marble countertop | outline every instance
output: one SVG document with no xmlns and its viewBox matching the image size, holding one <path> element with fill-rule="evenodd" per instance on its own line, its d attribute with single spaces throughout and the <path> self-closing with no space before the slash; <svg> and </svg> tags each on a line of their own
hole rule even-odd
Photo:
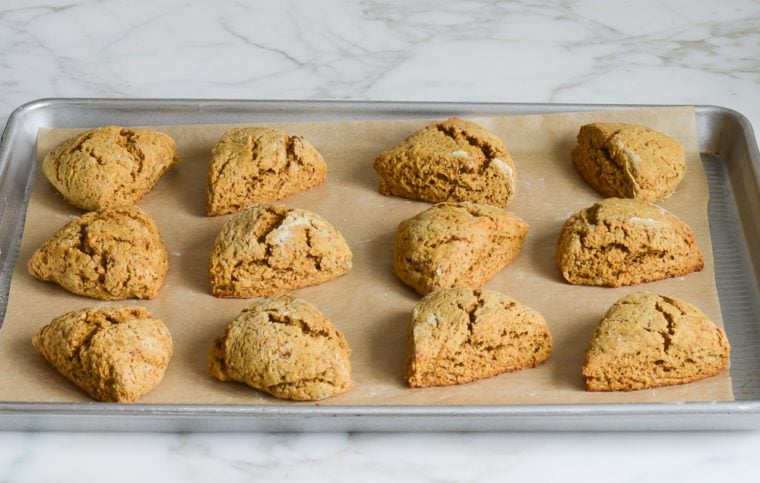
<svg viewBox="0 0 760 483">
<path fill-rule="evenodd" d="M 737 109 L 751 120 L 757 137 L 760 113 L 760 2 L 745 0 L 684 2 L 671 0 L 628 2 L 577 1 L 541 2 L 450 1 L 249 1 L 191 2 L 176 0 L 149 2 L 119 2 L 111 0 L 7 0 L 0 5 L 0 122 L 4 124 L 14 107 L 41 97 L 115 97 L 398 100 L 671 104 L 712 104 Z M 680 433 L 292 434 L 0 433 L 0 481 L 162 480 L 275 481 L 285 479 L 325 481 L 460 481 L 543 480 L 586 481 L 592 473 L 613 481 L 755 481 L 760 431 L 741 432 Z"/>
</svg>

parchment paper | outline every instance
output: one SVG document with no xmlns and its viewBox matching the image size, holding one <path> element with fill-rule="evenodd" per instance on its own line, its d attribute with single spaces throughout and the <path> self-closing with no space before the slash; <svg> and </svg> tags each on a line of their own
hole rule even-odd
<svg viewBox="0 0 760 483">
<path fill-rule="evenodd" d="M 501 291 L 538 310 L 547 320 L 554 338 L 554 352 L 546 365 L 468 384 L 443 388 L 409 389 L 402 380 L 406 330 L 412 308 L 421 297 L 396 279 L 391 270 L 392 243 L 398 223 L 431 205 L 378 194 L 372 161 L 378 153 L 393 146 L 429 121 L 321 122 L 279 124 L 293 134 L 305 135 L 324 156 L 328 164 L 328 180 L 320 186 L 282 201 L 286 206 L 306 208 L 324 216 L 343 233 L 354 253 L 354 267 L 348 275 L 324 284 L 294 291 L 321 309 L 346 336 L 353 351 L 353 389 L 346 394 L 317 403 L 325 405 L 375 405 L 576 403 L 733 400 L 729 373 L 688 385 L 625 393 L 585 393 L 580 367 L 592 332 L 606 309 L 622 295 L 643 289 L 681 298 L 695 304 L 721 326 L 707 216 L 707 185 L 699 157 L 693 108 L 663 108 L 559 115 L 477 118 L 504 140 L 515 161 L 518 183 L 517 196 L 509 208 L 532 225 L 519 258 L 485 286 Z M 661 204 L 690 224 L 706 259 L 705 270 L 684 277 L 619 289 L 573 286 L 563 282 L 555 264 L 555 242 L 562 223 L 569 215 L 601 199 L 575 172 L 569 157 L 580 125 L 595 121 L 631 122 L 651 126 L 679 139 L 686 149 L 689 170 L 675 194 Z M 313 404 L 280 401 L 238 383 L 221 383 L 207 374 L 207 354 L 211 342 L 249 301 L 214 298 L 208 293 L 207 260 L 216 234 L 231 216 L 208 218 L 203 215 L 207 167 L 212 146 L 229 125 L 159 127 L 176 139 L 181 160 L 139 204 L 154 218 L 170 253 L 170 272 L 156 300 L 109 302 L 115 305 L 141 305 L 166 322 L 175 342 L 175 353 L 162 383 L 139 402 L 149 403 L 254 404 Z M 32 334 L 53 318 L 68 311 L 105 303 L 71 294 L 55 284 L 37 281 L 26 272 L 26 264 L 35 249 L 80 211 L 68 204 L 46 180 L 38 164 L 17 265 L 13 276 L 6 316 L 0 334 L 0 400 L 12 401 L 90 402 L 89 398 L 47 364 L 31 345 Z M 41 130 L 38 137 L 38 163 L 51 148 L 76 131 Z"/>
</svg>

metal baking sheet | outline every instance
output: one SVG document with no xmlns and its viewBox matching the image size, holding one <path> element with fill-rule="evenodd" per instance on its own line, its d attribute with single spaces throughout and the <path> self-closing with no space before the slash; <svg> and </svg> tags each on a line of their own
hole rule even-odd
<svg viewBox="0 0 760 483">
<path fill-rule="evenodd" d="M 708 403 L 603 404 L 464 406 L 353 406 L 332 407 L 280 405 L 271 406 L 78 403 L 0 403 L 0 429 L 51 430 L 224 431 L 391 431 L 595 430 L 760 429 L 760 333 L 758 276 L 760 272 L 760 156 L 750 123 L 738 112 L 719 107 L 696 106 L 699 142 L 710 191 L 709 216 L 722 314 L 732 347 L 731 372 L 735 401 Z M 15 264 L 35 162 L 35 142 L 38 128 L 94 127 L 107 124 L 144 125 L 285 122 L 332 120 L 355 120 L 560 113 L 656 106 L 551 104 L 347 102 L 320 101 L 180 100 L 44 99 L 21 106 L 11 115 L 0 143 L 0 312 L 4 313 L 11 276 Z"/>
</svg>

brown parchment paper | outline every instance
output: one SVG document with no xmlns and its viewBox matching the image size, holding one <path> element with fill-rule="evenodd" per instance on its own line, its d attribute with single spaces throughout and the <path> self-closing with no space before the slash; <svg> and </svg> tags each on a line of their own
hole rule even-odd
<svg viewBox="0 0 760 483">
<path fill-rule="evenodd" d="M 354 253 L 354 268 L 344 277 L 295 292 L 321 309 L 346 336 L 352 349 L 353 388 L 349 393 L 318 403 L 324 405 L 400 405 L 629 402 L 733 400 L 729 373 L 688 385 L 625 393 L 585 393 L 580 368 L 592 331 L 608 307 L 623 294 L 644 289 L 681 298 L 695 304 L 721 326 L 707 216 L 708 190 L 698 151 L 693 108 L 662 108 L 558 115 L 477 118 L 504 140 L 516 163 L 518 185 L 516 198 L 509 208 L 532 225 L 520 256 L 485 287 L 499 290 L 540 311 L 547 320 L 554 338 L 554 352 L 546 365 L 464 385 L 410 390 L 402 380 L 406 330 L 411 311 L 420 296 L 396 279 L 391 270 L 392 243 L 398 223 L 431 205 L 380 195 L 371 162 L 378 153 L 393 146 L 429 121 L 323 122 L 279 124 L 293 134 L 305 135 L 324 156 L 328 164 L 328 180 L 320 186 L 282 201 L 285 205 L 313 210 L 327 218 L 343 233 Z M 595 121 L 631 122 L 651 126 L 679 139 L 687 149 L 688 171 L 676 193 L 661 204 L 691 225 L 707 262 L 702 272 L 636 287 L 614 289 L 568 285 L 562 281 L 554 260 L 557 234 L 566 217 L 602 198 L 576 174 L 568 157 L 580 125 Z M 215 298 L 208 293 L 207 261 L 215 236 L 230 216 L 211 218 L 203 217 L 206 176 L 211 147 L 229 125 L 159 127 L 176 139 L 181 160 L 139 204 L 154 218 L 170 253 L 170 272 L 156 300 L 108 302 L 115 305 L 141 305 L 166 322 L 174 339 L 175 353 L 162 383 L 140 401 L 146 403 L 247 404 L 288 404 L 237 383 L 222 383 L 209 377 L 206 367 L 209 344 L 249 301 Z M 83 402 L 91 400 L 49 366 L 30 344 L 33 333 L 60 313 L 105 302 L 73 295 L 56 285 L 35 280 L 26 272 L 26 262 L 38 246 L 80 211 L 68 204 L 52 187 L 37 168 L 17 265 L 13 276 L 6 315 L 0 334 L 0 399 L 7 401 Z M 38 164 L 48 151 L 75 131 L 55 129 L 38 132 Z"/>
</svg>

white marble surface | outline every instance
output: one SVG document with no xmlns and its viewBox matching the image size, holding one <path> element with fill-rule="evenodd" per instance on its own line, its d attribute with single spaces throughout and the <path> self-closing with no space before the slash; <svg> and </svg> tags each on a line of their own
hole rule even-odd
<svg viewBox="0 0 760 483">
<path fill-rule="evenodd" d="M 715 104 L 737 109 L 760 127 L 760 2 L 747 0 L 606 2 L 372 1 L 191 2 L 176 0 L 145 2 L 52 0 L 6 0 L 0 3 L 0 123 L 20 104 L 41 97 L 164 97 L 633 103 Z M 426 480 L 447 481 L 555 480 L 586 481 L 595 473 L 613 481 L 757 481 L 760 433 L 552 434 L 325 434 L 303 435 L 237 434 L 233 435 L 173 434 L 57 434 L 0 432 L 0 481 L 162 480 L 273 481 L 285 479 L 327 481 Z"/>
</svg>

